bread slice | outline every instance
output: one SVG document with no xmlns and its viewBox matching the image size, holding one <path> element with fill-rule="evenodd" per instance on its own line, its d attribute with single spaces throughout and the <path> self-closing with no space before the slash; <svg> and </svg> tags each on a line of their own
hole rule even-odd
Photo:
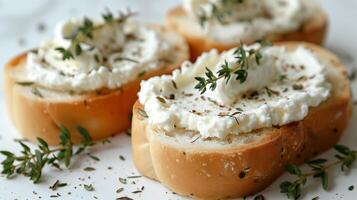
<svg viewBox="0 0 357 200">
<path fill-rule="evenodd" d="M 229 43 L 222 43 L 209 38 L 194 27 L 192 25 L 192 20 L 185 11 L 182 6 L 178 6 L 168 11 L 165 21 L 168 27 L 182 35 L 187 41 L 190 47 L 191 60 L 195 60 L 201 53 L 209 50 L 215 48 L 221 51 L 227 50 L 232 48 L 238 45 L 239 41 L 233 44 Z M 283 34 L 275 34 L 267 35 L 265 39 L 275 42 L 278 41 L 303 41 L 317 44 L 321 45 L 323 43 L 326 33 L 328 22 L 327 16 L 321 9 L 316 11 L 316 13 L 313 18 L 307 21 L 303 24 L 299 30 L 294 32 Z M 241 41 L 246 44 L 250 44 L 256 42 L 253 40 Z"/>
<path fill-rule="evenodd" d="M 34 94 L 32 85 L 20 84 L 17 83 L 16 72 L 25 66 L 27 53 L 24 53 L 16 57 L 6 64 L 4 70 L 4 88 L 6 99 L 6 106 L 11 119 L 15 126 L 24 137 L 30 140 L 34 140 L 39 136 L 50 144 L 58 144 L 59 140 L 59 126 L 63 125 L 71 131 L 73 142 L 80 142 L 81 138 L 76 129 L 77 125 L 85 128 L 90 132 L 92 139 L 96 140 L 110 136 L 114 134 L 122 132 L 130 128 L 132 107 L 137 98 L 137 92 L 139 91 L 140 81 L 153 76 L 169 73 L 180 65 L 181 62 L 188 59 L 188 48 L 183 38 L 173 32 L 166 29 L 158 25 L 156 29 L 169 37 L 175 45 L 175 52 L 170 59 L 170 61 L 165 61 L 167 66 L 156 70 L 146 72 L 144 75 L 118 89 L 112 90 L 105 89 L 89 93 L 81 94 L 73 94 L 66 92 L 56 91 L 40 87 L 36 88 L 44 98 Z"/>
<path fill-rule="evenodd" d="M 346 71 L 336 56 L 330 52 L 313 44 L 293 42 L 280 43 L 292 50 L 298 46 L 303 45 L 315 52 L 328 68 L 327 73 L 327 79 L 332 85 L 331 96 L 317 107 L 311 107 L 307 116 L 302 120 L 279 127 L 266 128 L 230 138 L 226 140 L 220 139 L 197 139 L 198 134 L 184 130 L 177 130 L 173 132 L 164 132 L 148 125 L 148 119 L 139 114 L 143 106 L 137 101 L 133 108 L 132 133 L 132 151 L 134 163 L 140 173 L 148 177 L 159 181 L 173 191 L 182 195 L 188 195 L 201 199 L 216 199 L 245 196 L 259 192 L 268 186 L 284 172 L 284 166 L 289 163 L 300 164 L 326 150 L 338 142 L 352 114 L 352 104 L 350 86 Z"/>
</svg>

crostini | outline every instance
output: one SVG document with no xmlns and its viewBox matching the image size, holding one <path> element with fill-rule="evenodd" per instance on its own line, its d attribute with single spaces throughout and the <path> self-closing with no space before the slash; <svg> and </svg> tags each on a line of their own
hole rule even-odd
<svg viewBox="0 0 357 200">
<path fill-rule="evenodd" d="M 188 47 L 182 37 L 162 26 L 145 24 L 131 19 L 133 13 L 129 12 L 123 13 L 116 17 L 108 11 L 101 19 L 95 21 L 88 18 L 71 19 L 59 24 L 56 29 L 54 39 L 44 42 L 40 47 L 17 56 L 7 63 L 4 69 L 4 88 L 6 99 L 6 107 L 13 123 L 25 139 L 34 140 L 39 137 L 51 144 L 58 144 L 59 129 L 60 125 L 67 127 L 72 133 L 76 133 L 76 126 L 82 126 L 89 131 L 93 140 L 104 138 L 124 131 L 130 127 L 131 113 L 132 107 L 137 98 L 137 94 L 141 81 L 152 76 L 169 73 L 189 57 Z M 71 139 L 75 142 L 80 142 L 80 134 L 73 134 Z"/>
<path fill-rule="evenodd" d="M 314 0 L 245 0 L 241 1 L 227 0 L 183 0 L 183 5 L 175 7 L 168 12 L 166 16 L 166 22 L 167 26 L 184 36 L 190 45 L 191 55 L 192 60 L 202 53 L 216 47 L 220 51 L 227 50 L 238 45 L 241 41 L 246 44 L 253 43 L 259 39 L 267 39 L 273 41 L 304 41 L 322 45 L 325 37 L 328 21 L 326 14 L 317 4 Z"/>
<path fill-rule="evenodd" d="M 352 104 L 350 86 L 346 71 L 337 57 L 328 51 L 311 43 L 285 42 L 272 46 L 264 42 L 250 46 L 243 46 L 221 53 L 215 50 L 202 54 L 195 63 L 187 62 L 172 74 L 153 78 L 142 82 L 138 100 L 133 107 L 132 134 L 132 153 L 135 166 L 144 175 L 160 182 L 176 193 L 204 199 L 217 199 L 247 196 L 263 190 L 282 174 L 287 164 L 300 164 L 333 146 L 337 143 L 346 127 L 352 112 Z"/>
</svg>

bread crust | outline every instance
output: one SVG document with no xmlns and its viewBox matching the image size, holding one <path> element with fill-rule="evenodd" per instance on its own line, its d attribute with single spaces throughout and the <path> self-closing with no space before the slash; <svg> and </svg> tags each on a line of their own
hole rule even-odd
<svg viewBox="0 0 357 200">
<path fill-rule="evenodd" d="M 172 142 L 167 142 L 167 136 L 163 137 L 164 134 L 159 132 L 147 124 L 147 119 L 143 117 L 136 111 L 143 106 L 137 101 L 133 109 L 132 132 L 132 150 L 134 163 L 141 174 L 159 181 L 170 189 L 179 194 L 201 199 L 217 199 L 239 197 L 250 195 L 259 192 L 268 186 L 284 172 L 284 166 L 289 163 L 296 164 L 301 164 L 331 147 L 338 142 L 352 114 L 352 102 L 349 82 L 346 71 L 335 55 L 313 44 L 288 42 L 280 44 L 293 48 L 301 44 L 311 49 L 335 68 L 337 74 L 328 76 L 328 80 L 333 86 L 331 97 L 317 107 L 310 108 L 309 113 L 303 120 L 282 126 L 269 129 L 269 133 L 264 135 L 261 139 L 247 144 L 226 147 L 210 148 L 176 145 Z"/>
<path fill-rule="evenodd" d="M 191 60 L 195 60 L 203 52 L 208 51 L 214 48 L 220 51 L 224 51 L 232 48 L 238 45 L 238 43 L 233 44 L 229 43 L 225 43 L 219 42 L 202 35 L 195 34 L 190 31 L 190 27 L 187 27 L 181 22 L 185 20 L 189 20 L 187 14 L 184 9 L 180 6 L 176 6 L 167 12 L 165 19 L 165 22 L 168 27 L 182 35 L 187 41 L 190 47 Z M 322 10 L 318 10 L 314 16 L 314 18 L 308 21 L 297 31 L 284 34 L 273 34 L 267 35 L 265 39 L 270 40 L 273 42 L 290 41 L 303 41 L 320 45 L 322 44 L 325 38 L 327 27 L 328 29 L 328 21 L 327 16 Z M 255 42 L 255 40 L 246 40 L 241 42 L 245 44 L 250 44 Z"/>
<path fill-rule="evenodd" d="M 105 138 L 124 131 L 130 128 L 132 107 L 137 98 L 137 93 L 139 90 L 141 81 L 157 75 L 167 74 L 179 66 L 181 62 L 188 59 L 188 49 L 182 38 L 176 48 L 178 55 L 177 60 L 161 69 L 149 71 L 139 78 L 126 84 L 120 88 L 113 90 L 103 90 L 82 95 L 78 98 L 74 98 L 68 100 L 48 98 L 40 98 L 28 92 L 30 86 L 23 86 L 16 83 L 17 81 L 15 77 L 11 75 L 13 73 L 13 69 L 21 65 L 25 64 L 27 53 L 22 54 L 9 61 L 4 68 L 4 88 L 6 99 L 6 106 L 11 120 L 15 126 L 24 138 L 35 141 L 38 136 L 52 145 L 59 144 L 59 126 L 63 125 L 71 131 L 72 135 L 72 140 L 76 143 L 81 142 L 81 137 L 77 131 L 77 126 L 82 126 L 88 130 L 93 140 Z"/>
</svg>

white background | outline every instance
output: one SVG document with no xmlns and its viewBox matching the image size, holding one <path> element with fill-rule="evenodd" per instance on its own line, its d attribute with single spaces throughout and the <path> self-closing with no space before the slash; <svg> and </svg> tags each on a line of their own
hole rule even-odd
<svg viewBox="0 0 357 200">
<path fill-rule="evenodd" d="M 61 171 L 46 169 L 41 183 L 35 185 L 25 178 L 19 176 L 9 181 L 0 175 L 0 200 L 25 199 L 82 199 L 115 199 L 122 196 L 126 196 L 136 199 L 182 199 L 184 198 L 173 194 L 158 183 L 145 178 L 131 179 L 127 185 L 120 184 L 118 177 L 125 177 L 138 174 L 131 161 L 130 139 L 125 133 L 110 139 L 111 144 L 99 144 L 90 151 L 102 160 L 98 162 L 84 156 L 78 158 L 69 169 Z M 0 0 L 0 67 L 12 57 L 21 52 L 37 46 L 42 40 L 50 38 L 55 23 L 63 19 L 74 16 L 100 16 L 105 7 L 115 10 L 129 8 L 140 13 L 139 19 L 151 22 L 162 22 L 165 11 L 172 6 L 181 2 L 177 0 L 62 0 Z M 357 0 L 321 0 L 322 5 L 329 15 L 330 23 L 328 38 L 325 46 L 337 54 L 350 69 L 357 66 Z M 330 179 L 331 187 L 327 192 L 322 190 L 317 180 L 313 180 L 307 183 L 304 194 L 302 199 L 310 199 L 318 195 L 322 199 L 357 199 L 357 166 L 347 175 L 342 174 L 338 169 L 332 170 Z M 4 105 L 3 91 L 1 89 L 0 98 L 0 149 L 18 150 L 17 145 L 13 140 L 18 135 L 6 116 Z M 349 127 L 340 143 L 357 149 L 357 117 L 355 113 Z M 290 178 L 285 174 L 272 185 L 261 193 L 268 199 L 286 199 L 285 195 L 279 194 L 279 183 Z M 47 188 L 57 180 L 68 183 L 69 185 L 56 191 Z M 95 191 L 89 192 L 83 189 L 83 184 L 93 184 Z M 333 159 L 334 152 L 332 150 L 319 157 Z M 144 191 L 139 194 L 131 194 L 135 190 L 140 188 L 145 185 Z M 95 167 L 95 171 L 87 172 L 82 169 L 88 166 Z M 45 24 L 46 31 L 38 31 L 39 24 Z M 357 84 L 353 82 L 353 91 L 357 95 Z M 61 194 L 60 198 L 49 198 L 56 193 Z M 116 190 L 122 187 L 126 189 L 117 195 Z M 347 189 L 350 185 L 356 186 L 352 192 Z M 119 160 L 119 155 L 123 155 L 126 159 L 125 161 Z M 353 113 L 357 111 L 356 106 Z M 107 167 L 112 167 L 111 171 Z M 2 80 L 0 83 L 2 89 Z"/>
</svg>

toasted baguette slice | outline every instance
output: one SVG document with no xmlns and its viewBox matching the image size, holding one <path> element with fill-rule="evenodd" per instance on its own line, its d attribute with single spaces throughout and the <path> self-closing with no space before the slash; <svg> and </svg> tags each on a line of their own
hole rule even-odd
<svg viewBox="0 0 357 200">
<path fill-rule="evenodd" d="M 6 99 L 6 104 L 9 115 L 15 126 L 24 137 L 30 140 L 34 140 L 38 137 L 42 138 L 50 144 L 58 144 L 59 140 L 59 126 L 63 125 L 71 131 L 73 142 L 80 142 L 81 138 L 77 131 L 76 127 L 81 126 L 85 128 L 90 132 L 92 139 L 96 140 L 110 136 L 114 134 L 122 132 L 130 128 L 132 107 L 137 98 L 137 93 L 140 86 L 140 81 L 153 76 L 169 73 L 180 65 L 181 62 L 188 59 L 188 48 L 183 38 L 173 32 L 166 29 L 160 26 L 156 26 L 157 30 L 165 34 L 172 42 L 176 46 L 174 55 L 170 58 L 170 62 L 163 68 L 147 72 L 142 76 L 128 83 L 122 87 L 114 90 L 104 90 L 78 95 L 74 95 L 67 92 L 61 92 L 39 87 L 37 89 L 43 97 L 34 94 L 32 85 L 17 84 L 16 71 L 24 67 L 26 63 L 26 53 L 18 56 L 6 64 L 4 70 L 4 88 Z"/>
<path fill-rule="evenodd" d="M 215 48 L 220 51 L 228 50 L 238 45 L 240 41 L 237 41 L 237 43 L 223 43 L 212 39 L 203 34 L 192 25 L 192 20 L 181 6 L 177 6 L 169 11 L 166 16 L 165 22 L 168 27 L 182 35 L 187 41 L 190 47 L 191 60 L 195 60 L 201 53 L 209 50 Z M 321 45 L 324 40 L 327 28 L 328 22 L 327 16 L 321 9 L 316 11 L 316 13 L 313 18 L 309 20 L 304 24 L 303 24 L 299 30 L 294 32 L 283 34 L 275 34 L 267 35 L 265 39 L 270 40 L 274 42 L 281 41 L 304 41 Z M 246 44 L 250 44 L 256 42 L 253 40 L 241 41 Z"/>
<path fill-rule="evenodd" d="M 160 182 L 176 193 L 204 199 L 216 199 L 245 196 L 259 192 L 268 186 L 283 173 L 285 165 L 289 163 L 300 164 L 328 149 L 338 142 L 352 114 L 352 102 L 349 82 L 346 71 L 336 56 L 324 49 L 312 44 L 289 42 L 279 44 L 294 49 L 301 44 L 315 52 L 328 68 L 327 79 L 332 85 L 331 96 L 317 107 L 311 107 L 307 116 L 302 120 L 279 127 L 264 128 L 242 135 L 232 137 L 228 140 L 218 139 L 197 139 L 198 134 L 183 130 L 177 130 L 173 132 L 162 132 L 149 125 L 147 118 L 143 117 L 139 111 L 143 106 L 137 101 L 133 108 L 132 133 L 132 150 L 134 163 L 138 170 L 144 175 Z"/>
</svg>

